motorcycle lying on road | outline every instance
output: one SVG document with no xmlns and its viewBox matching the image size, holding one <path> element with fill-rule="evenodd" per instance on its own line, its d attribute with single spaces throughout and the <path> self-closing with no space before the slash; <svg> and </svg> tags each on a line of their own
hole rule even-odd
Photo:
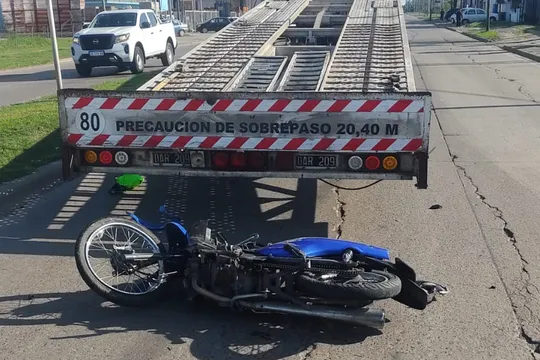
<svg viewBox="0 0 540 360">
<path fill-rule="evenodd" d="M 76 241 L 75 252 L 76 265 L 82 278 L 91 289 L 107 300 L 122 306 L 141 306 L 154 304 L 166 295 L 168 286 L 175 283 L 172 278 L 177 277 L 191 299 L 206 298 L 233 309 L 260 312 L 302 315 L 340 321 L 382 329 L 385 322 L 384 310 L 367 306 L 377 300 L 393 299 L 414 309 L 423 310 L 437 293 L 444 293 L 448 290 L 441 285 L 416 279 L 415 270 L 398 258 L 392 263 L 387 249 L 350 241 L 328 238 L 304 237 L 264 245 L 257 242 L 259 235 L 255 234 L 235 245 L 228 243 L 223 234 L 209 229 L 207 220 L 198 221 L 188 230 L 162 206 L 159 210 L 171 219 L 165 223 L 157 225 L 151 224 L 128 212 L 129 218 L 110 216 L 96 220 L 84 228 Z M 164 230 L 167 246 L 153 232 Z M 101 276 L 101 270 L 108 265 L 113 269 Z M 103 255 L 95 257 L 89 253 L 100 251 Z"/>
</svg>

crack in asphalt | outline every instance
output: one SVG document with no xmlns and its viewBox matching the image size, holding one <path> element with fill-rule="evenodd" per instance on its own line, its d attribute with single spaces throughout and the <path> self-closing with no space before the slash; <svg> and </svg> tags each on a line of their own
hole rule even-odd
<svg viewBox="0 0 540 360">
<path fill-rule="evenodd" d="M 342 199 L 341 201 L 339 189 L 334 187 L 332 190 L 336 195 L 336 205 L 334 209 L 339 220 L 339 221 L 334 228 L 334 230 L 337 234 L 336 239 L 340 239 L 342 235 L 342 226 L 345 221 L 345 216 L 346 216 L 344 207 L 346 204 Z"/>
<path fill-rule="evenodd" d="M 500 74 L 501 70 L 487 65 L 481 62 L 479 62 L 471 57 L 475 54 L 468 54 L 470 55 L 466 55 L 468 59 L 472 61 L 474 64 L 477 64 L 486 68 L 487 69 L 494 71 L 495 75 L 496 75 L 496 79 L 501 80 L 507 81 L 511 83 L 514 83 L 518 85 L 517 91 L 534 103 L 538 103 L 538 99 L 537 101 L 530 93 L 525 90 L 524 91 L 525 86 L 526 85 L 522 83 L 516 80 L 517 79 L 508 78 Z"/>
<path fill-rule="evenodd" d="M 461 171 L 463 175 L 469 182 L 474 189 L 474 193 L 481 201 L 485 206 L 489 208 L 494 216 L 495 217 L 502 222 L 502 232 L 511 244 L 514 250 L 517 254 L 521 263 L 521 279 L 524 285 L 524 289 L 528 295 L 522 295 L 524 299 L 523 307 L 527 309 L 531 316 L 535 318 L 535 315 L 527 304 L 534 295 L 531 291 L 530 287 L 534 288 L 539 294 L 540 291 L 536 285 L 531 282 L 531 276 L 527 267 L 529 263 L 525 258 L 521 250 L 518 245 L 518 241 L 515 236 L 514 232 L 510 229 L 508 221 L 505 219 L 504 214 L 500 208 L 489 203 L 484 195 L 482 195 L 479 188 L 463 166 L 456 163 L 457 156 L 452 154 L 451 158 L 455 167 Z M 519 307 L 513 301 L 511 296 L 508 296 L 512 305 L 514 313 L 519 322 L 520 330 L 520 335 L 528 344 L 532 346 L 534 352 L 540 354 L 540 340 L 536 340 L 532 336 L 528 334 L 525 328 L 526 320 L 519 316 L 515 309 Z"/>
<path fill-rule="evenodd" d="M 485 206 L 489 208 L 497 218 L 503 222 L 502 232 L 508 238 L 521 261 L 521 277 L 524 282 L 524 286 L 528 296 L 523 296 L 525 301 L 523 307 L 527 309 L 532 317 L 536 317 L 526 302 L 533 296 L 528 286 L 534 287 L 538 292 L 538 288 L 531 282 L 530 274 L 527 268 L 528 263 L 519 249 L 518 243 L 513 231 L 509 228 L 509 224 L 504 217 L 503 212 L 497 207 L 490 204 L 487 200 L 485 196 L 481 194 L 479 189 L 471 177 L 466 171 L 464 167 L 456 164 L 457 155 L 452 154 L 441 124 L 440 120 L 434 107 L 432 107 L 435 119 L 443 137 L 446 147 L 448 153 L 454 166 L 463 173 L 473 187 L 475 193 Z M 533 359 L 536 359 L 535 353 L 540 355 L 540 340 L 537 340 L 527 333 L 526 326 L 526 319 L 523 319 L 518 313 L 519 306 L 515 302 L 510 293 L 505 283 L 496 263 L 489 245 L 487 244 L 490 253 L 500 280 L 504 288 L 519 326 L 519 337 L 525 341 L 532 348 L 531 355 Z M 416 65 L 420 77 L 426 88 L 426 84 L 420 66 Z M 498 77 L 501 70 L 489 67 L 487 67 L 493 70 Z M 523 84 L 517 83 L 521 85 L 518 90 L 527 97 L 523 91 Z M 455 44 L 443 37 L 442 39 L 453 46 Z M 480 221 L 476 219 L 481 232 L 483 232 Z M 517 82 L 513 79 L 504 78 L 511 83 Z M 529 98 L 534 102 L 536 101 L 527 93 Z M 476 61 L 468 55 L 469 59 L 474 62 Z M 415 57 L 412 55 L 413 60 L 417 64 Z M 465 186 L 463 181 L 461 185 Z M 486 242 L 485 235 L 483 236 Z"/>
</svg>

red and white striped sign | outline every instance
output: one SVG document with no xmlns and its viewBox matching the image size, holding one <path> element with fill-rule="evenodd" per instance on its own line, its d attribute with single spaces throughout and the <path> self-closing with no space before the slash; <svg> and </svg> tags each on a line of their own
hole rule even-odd
<svg viewBox="0 0 540 360">
<path fill-rule="evenodd" d="M 424 101 L 407 99 L 389 100 L 378 100 L 374 99 L 360 100 L 320 100 L 316 99 L 306 100 L 276 99 L 271 100 L 255 99 L 221 99 L 212 104 L 200 99 L 192 99 L 180 100 L 172 98 L 137 98 L 95 97 L 68 97 L 65 102 L 67 109 L 125 110 L 175 111 L 238 112 L 326 112 L 330 113 L 343 112 L 365 112 L 406 113 L 424 113 Z"/>
<path fill-rule="evenodd" d="M 322 138 L 316 139 L 298 138 L 264 138 L 209 136 L 167 136 L 155 135 L 151 136 L 127 135 L 108 135 L 86 136 L 82 134 L 68 134 L 68 144 L 79 146 L 106 147 L 147 148 L 167 148 L 176 149 L 180 148 L 197 149 L 261 150 L 287 150 L 291 151 L 300 150 L 327 151 L 373 151 L 402 152 L 414 152 L 421 148 L 423 140 L 419 138 L 411 139 L 394 139 L 390 138 L 374 139 L 355 138 L 351 139 Z"/>
</svg>

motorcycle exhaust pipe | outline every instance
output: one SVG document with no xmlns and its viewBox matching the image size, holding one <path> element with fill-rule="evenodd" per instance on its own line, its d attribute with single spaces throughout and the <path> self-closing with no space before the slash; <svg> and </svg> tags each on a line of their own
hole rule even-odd
<svg viewBox="0 0 540 360">
<path fill-rule="evenodd" d="M 357 325 L 370 327 L 378 329 L 383 329 L 385 322 L 384 310 L 372 308 L 342 309 L 320 305 L 311 305 L 305 308 L 297 305 L 277 302 L 259 302 L 239 301 L 239 305 L 255 311 L 263 311 L 280 313 L 296 315 L 300 315 L 350 323 Z"/>
</svg>

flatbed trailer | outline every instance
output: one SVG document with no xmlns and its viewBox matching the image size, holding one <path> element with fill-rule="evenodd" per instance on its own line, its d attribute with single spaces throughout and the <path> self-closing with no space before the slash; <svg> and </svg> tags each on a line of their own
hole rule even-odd
<svg viewBox="0 0 540 360">
<path fill-rule="evenodd" d="M 208 39 L 134 92 L 67 89 L 59 91 L 60 127 L 62 132 L 63 174 L 66 179 L 79 172 L 93 171 L 117 173 L 170 174 L 201 176 L 411 180 L 416 177 L 417 188 L 426 189 L 430 123 L 431 93 L 416 91 L 402 6 L 398 0 L 275 0 L 262 3 Z"/>
</svg>

